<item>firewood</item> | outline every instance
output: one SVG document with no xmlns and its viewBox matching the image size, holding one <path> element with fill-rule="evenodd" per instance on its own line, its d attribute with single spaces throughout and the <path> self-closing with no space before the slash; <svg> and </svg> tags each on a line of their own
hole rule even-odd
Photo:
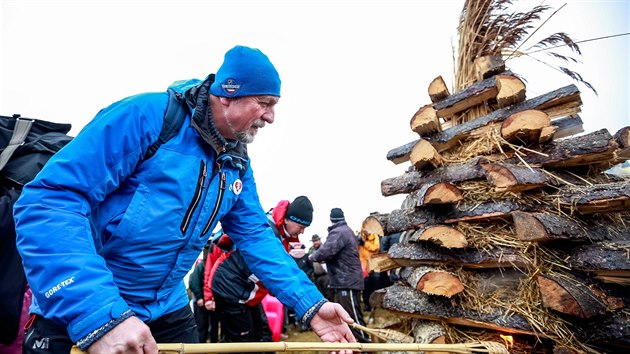
<svg viewBox="0 0 630 354">
<path fill-rule="evenodd" d="M 581 318 L 590 318 L 596 315 L 602 315 L 611 310 L 615 310 L 625 307 L 621 299 L 608 296 L 600 289 L 591 284 L 587 284 L 579 279 L 569 274 L 564 274 L 561 276 L 556 276 L 547 274 L 537 276 L 537 283 L 545 306 L 561 313 Z"/>
<path fill-rule="evenodd" d="M 476 130 L 487 130 L 489 125 L 493 123 L 500 123 L 511 115 L 518 112 L 531 109 L 536 109 L 544 111 L 552 118 L 578 113 L 576 112 L 561 114 L 550 109 L 558 105 L 563 105 L 568 102 L 579 106 L 578 101 L 581 105 L 580 93 L 575 85 L 570 85 L 551 92 L 547 93 L 512 106 L 496 110 L 486 115 L 465 123 L 454 126 L 441 132 L 428 135 L 422 138 L 429 141 L 440 152 L 447 150 L 456 145 L 458 141 L 462 140 L 469 136 Z M 394 162 L 409 153 L 417 140 L 391 150 L 386 157 Z"/>
<path fill-rule="evenodd" d="M 398 243 L 391 247 L 388 254 L 391 259 L 402 266 L 408 267 L 440 265 L 460 266 L 466 268 L 494 268 L 509 267 L 513 266 L 518 267 L 526 267 L 527 262 L 523 257 L 515 253 L 512 249 L 497 247 L 489 251 L 472 249 L 468 248 L 464 249 L 448 249 L 428 243 L 408 243 L 404 244 Z"/>
<path fill-rule="evenodd" d="M 431 104 L 423 106 L 415 113 L 410 122 L 411 130 L 415 132 L 421 136 L 427 134 L 441 131 L 440 122 L 435 110 Z"/>
<path fill-rule="evenodd" d="M 381 252 L 372 254 L 368 260 L 368 273 L 372 271 L 378 273 L 391 270 L 396 269 L 400 267 L 400 265 L 390 258 L 387 252 Z"/>
<path fill-rule="evenodd" d="M 548 115 L 542 111 L 538 110 L 525 110 L 511 115 L 502 122 L 500 130 L 502 137 L 506 140 L 512 142 L 517 142 L 526 143 L 539 142 L 542 129 L 550 126 L 550 119 Z"/>
<path fill-rule="evenodd" d="M 493 309 L 485 313 L 481 313 L 453 306 L 448 298 L 433 296 L 417 291 L 411 287 L 397 284 L 381 290 L 382 307 L 400 315 L 414 318 L 430 320 L 441 320 L 450 324 L 495 330 L 507 333 L 531 335 L 535 333 L 525 317 L 516 314 L 509 313 L 502 309 Z"/>
<path fill-rule="evenodd" d="M 475 71 L 475 77 L 477 81 L 482 81 L 480 80 L 486 79 L 492 76 L 497 75 L 505 71 L 505 63 L 500 56 L 491 55 L 487 55 L 482 57 L 476 58 L 474 63 Z"/>
<path fill-rule="evenodd" d="M 586 229 L 576 222 L 564 217 L 553 214 L 539 213 L 531 213 L 519 211 L 515 211 L 511 213 L 515 227 L 515 231 L 517 238 L 524 241 L 537 242 L 544 242 L 556 240 L 585 240 L 588 236 Z"/>
<path fill-rule="evenodd" d="M 548 184 L 554 184 L 555 180 L 538 168 L 534 168 L 506 163 L 501 164 L 497 163 L 488 163 L 481 166 L 485 172 L 487 179 L 497 192 L 502 192 L 506 191 L 515 192 L 519 192 L 542 187 Z"/>
<path fill-rule="evenodd" d="M 414 319 L 412 322 L 412 328 L 414 340 L 415 343 L 438 344 L 446 344 L 446 337 L 447 333 L 445 328 L 440 323 L 433 321 Z M 425 352 L 425 354 L 443 354 L 443 352 Z"/>
<path fill-rule="evenodd" d="M 420 139 L 415 145 L 412 150 L 410 156 L 410 161 L 416 170 L 420 170 L 427 166 L 440 167 L 443 163 L 442 158 L 435 148 L 427 141 Z"/>
<path fill-rule="evenodd" d="M 615 312 L 595 318 L 588 322 L 576 321 L 571 322 L 573 333 L 581 342 L 595 348 L 601 353 L 627 353 L 630 348 L 630 313 L 627 311 L 615 311 Z"/>
<path fill-rule="evenodd" d="M 517 210 L 522 210 L 526 211 L 530 209 L 529 205 L 520 204 L 512 201 L 502 200 L 503 201 L 491 202 L 493 201 L 477 203 L 464 202 L 457 205 L 457 207 L 453 208 L 444 215 L 443 222 L 446 223 L 453 223 L 465 221 L 472 222 L 482 222 L 498 220 L 506 220 L 510 218 L 510 213 Z"/>
<path fill-rule="evenodd" d="M 542 144 L 548 142 L 553 139 L 557 131 L 557 127 L 551 125 L 549 126 L 543 127 L 540 131 L 540 135 L 538 141 L 539 144 Z"/>
<path fill-rule="evenodd" d="M 505 71 L 505 63 L 500 56 L 489 56 L 485 56 L 479 57 L 474 60 L 475 76 L 478 82 L 482 80 L 501 73 Z"/>
<path fill-rule="evenodd" d="M 620 211 L 628 210 L 630 206 L 630 183 L 626 180 L 618 182 L 601 184 L 596 184 L 591 186 L 579 187 L 564 186 L 558 192 L 560 203 L 583 214 Z"/>
<path fill-rule="evenodd" d="M 416 144 L 419 140 L 419 139 L 408 143 L 402 146 L 393 149 L 388 152 L 386 158 L 391 161 L 395 164 L 398 164 L 409 161 L 412 149 Z"/>
<path fill-rule="evenodd" d="M 460 280 L 455 274 L 436 268 L 424 266 L 409 268 L 403 268 L 400 273 L 401 278 L 405 280 L 410 285 L 417 290 L 430 295 L 438 295 L 449 298 L 464 291 L 464 287 Z"/>
<path fill-rule="evenodd" d="M 552 119 L 550 123 L 552 127 L 556 128 L 553 136 L 553 140 L 557 140 L 578 134 L 584 132 L 583 122 L 580 116 L 576 114 L 577 115 L 570 115 L 562 118 Z"/>
<path fill-rule="evenodd" d="M 421 228 L 416 231 L 408 238 L 408 242 L 412 242 L 427 241 L 446 248 L 464 248 L 468 246 L 468 243 L 465 235 L 458 230 L 449 226 L 441 225 L 434 225 Z"/>
<path fill-rule="evenodd" d="M 386 231 L 388 234 L 417 228 L 427 225 L 432 225 L 441 223 L 441 220 L 431 208 L 405 208 L 403 209 L 396 209 L 390 212 L 387 221 L 387 229 Z"/>
<path fill-rule="evenodd" d="M 386 225 L 388 217 L 388 213 L 372 213 L 367 217 L 366 217 L 362 223 L 361 230 L 363 234 L 374 234 L 380 236 L 385 236 Z"/>
<path fill-rule="evenodd" d="M 616 132 L 614 136 L 615 140 L 619 146 L 619 150 L 617 152 L 617 157 L 622 160 L 630 159 L 630 127 L 626 127 L 622 128 Z"/>
<path fill-rule="evenodd" d="M 500 201 L 496 202 L 486 202 L 476 203 L 464 202 L 457 205 L 438 205 L 429 207 L 396 209 L 390 212 L 387 223 L 387 233 L 391 233 L 445 223 L 454 223 L 464 221 L 473 221 L 477 222 L 499 220 L 503 219 L 506 220 L 511 218 L 510 213 L 517 210 L 530 211 L 530 206 L 509 201 Z"/>
<path fill-rule="evenodd" d="M 440 101 L 434 103 L 434 108 L 436 109 L 438 117 L 447 118 L 477 105 L 485 102 L 496 97 L 499 91 L 498 82 L 497 77 L 490 77 L 490 78 L 477 82 L 466 88 L 457 92 Z"/>
<path fill-rule="evenodd" d="M 433 79 L 428 88 L 428 93 L 430 98 L 433 103 L 440 101 L 448 97 L 450 94 L 449 90 L 443 79 L 441 75 Z"/>
<path fill-rule="evenodd" d="M 579 166 L 610 161 L 613 158 L 618 146 L 614 139 L 606 129 L 602 129 L 597 131 L 577 137 L 569 138 L 558 141 L 553 141 L 545 145 L 541 146 L 539 152 L 529 152 L 521 158 L 531 166 L 561 168 Z M 521 159 L 513 158 L 514 161 L 521 161 Z"/>
<path fill-rule="evenodd" d="M 404 193 L 409 193 L 420 188 L 425 184 L 440 181 L 455 183 L 482 178 L 484 174 L 480 166 L 485 160 L 481 158 L 475 158 L 460 164 L 445 165 L 430 171 L 415 171 L 407 172 L 400 176 L 386 179 L 381 182 L 381 192 L 383 196 L 389 196 Z"/>
<path fill-rule="evenodd" d="M 605 282 L 627 284 L 630 277 L 630 259 L 627 254 L 630 249 L 630 242 L 601 242 L 588 245 L 583 245 L 561 250 L 567 259 L 569 264 L 573 268 L 586 272 L 595 274 L 595 278 L 600 279 Z M 391 253 L 390 257 L 396 260 Z M 403 264 L 397 261 L 396 263 Z"/>
<path fill-rule="evenodd" d="M 497 107 L 502 108 L 510 106 L 525 101 L 526 95 L 525 85 L 518 77 L 509 75 L 496 75 L 499 91 L 496 97 Z"/>
<path fill-rule="evenodd" d="M 454 184 L 447 182 L 429 182 L 424 184 L 421 188 L 409 194 L 403 204 L 403 208 L 408 208 L 418 206 L 422 206 L 430 204 L 442 204 L 455 203 L 463 199 L 463 196 L 461 192 Z"/>
</svg>

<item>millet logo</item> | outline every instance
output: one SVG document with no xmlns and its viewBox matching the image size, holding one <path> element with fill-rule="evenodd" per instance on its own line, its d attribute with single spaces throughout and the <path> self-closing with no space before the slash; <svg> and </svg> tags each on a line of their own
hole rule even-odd
<svg viewBox="0 0 630 354">
<path fill-rule="evenodd" d="M 49 338 L 46 337 L 35 341 L 33 345 L 33 349 L 49 349 Z"/>
</svg>

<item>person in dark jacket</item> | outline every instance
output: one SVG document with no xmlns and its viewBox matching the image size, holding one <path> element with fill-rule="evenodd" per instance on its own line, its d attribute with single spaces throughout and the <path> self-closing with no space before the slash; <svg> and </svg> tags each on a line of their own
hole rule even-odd
<svg viewBox="0 0 630 354">
<path fill-rule="evenodd" d="M 217 323 L 214 312 L 207 309 L 206 310 L 204 298 L 204 285 L 205 264 L 206 266 L 208 256 L 212 253 L 212 248 L 217 247 L 213 242 L 208 242 L 204 248 L 202 257 L 195 266 L 189 278 L 189 288 L 193 296 L 193 313 L 196 321 L 199 340 L 199 343 L 206 343 L 210 337 L 211 329 L 213 333 L 218 333 Z M 211 342 L 217 342 L 216 334 Z"/>
<path fill-rule="evenodd" d="M 261 304 L 262 299 L 270 292 L 257 274 L 251 271 L 243 256 L 241 251 L 238 247 L 228 256 L 216 262 L 214 272 L 211 276 L 211 289 L 216 305 L 216 310 L 219 315 L 221 324 L 221 342 L 248 342 L 271 341 L 272 334 Z M 291 243 L 299 243 L 299 235 L 311 224 L 313 216 L 313 207 L 309 199 L 305 196 L 299 196 L 292 202 L 283 200 L 267 214 L 267 222 L 284 248 L 284 255 L 288 255 Z"/>
<path fill-rule="evenodd" d="M 343 211 L 339 208 L 332 208 L 330 215 L 331 225 L 328 229 L 328 234 L 325 242 L 319 249 L 309 256 L 310 260 L 316 262 L 326 262 L 329 278 L 329 286 L 333 292 L 335 301 L 342 305 L 346 311 L 350 314 L 355 322 L 361 325 L 365 325 L 361 308 L 361 293 L 364 288 L 364 284 L 361 263 L 359 257 L 358 240 L 351 228 L 347 225 Z M 355 337 L 359 342 L 371 342 L 368 334 L 359 330 L 351 329 Z"/>
<path fill-rule="evenodd" d="M 280 97 L 280 76 L 269 58 L 259 49 L 236 45 L 226 52 L 220 69 L 201 80 L 195 79 L 176 82 L 164 91 L 139 94 L 122 99 L 99 111 L 80 133 L 51 158 L 35 178 L 25 186 L 14 207 L 18 249 L 33 296 L 30 325 L 23 346 L 32 353 L 42 351 L 67 353 L 75 343 L 81 350 L 100 354 L 129 352 L 158 353 L 157 343 L 197 342 L 196 324 L 189 303 L 184 278 L 195 262 L 214 229 L 219 225 L 230 236 L 250 267 L 280 301 L 296 311 L 305 325 L 310 325 L 324 342 L 355 342 L 348 325 L 352 320 L 339 304 L 329 303 L 284 250 L 266 221 L 266 214 L 260 202 L 247 148 L 261 128 L 275 121 L 275 109 Z M 170 102 L 184 114 L 183 125 L 156 150 L 151 150 L 164 130 L 174 128 L 163 124 Z"/>
</svg>

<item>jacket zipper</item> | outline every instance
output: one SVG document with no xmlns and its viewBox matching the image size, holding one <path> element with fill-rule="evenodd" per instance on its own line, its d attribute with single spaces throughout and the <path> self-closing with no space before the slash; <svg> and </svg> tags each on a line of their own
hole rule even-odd
<svg viewBox="0 0 630 354">
<path fill-rule="evenodd" d="M 217 201 L 214 208 L 212 213 L 201 234 L 203 236 L 208 232 L 221 207 L 223 197 L 226 186 L 226 173 L 221 171 Z"/>
<path fill-rule="evenodd" d="M 197 184 L 192 202 L 190 204 L 187 210 L 183 220 L 180 226 L 180 230 L 182 233 L 182 235 L 185 235 L 191 219 L 193 213 L 199 203 L 203 189 L 206 177 L 207 171 L 207 167 L 203 159 L 200 163 L 200 171 Z"/>
</svg>

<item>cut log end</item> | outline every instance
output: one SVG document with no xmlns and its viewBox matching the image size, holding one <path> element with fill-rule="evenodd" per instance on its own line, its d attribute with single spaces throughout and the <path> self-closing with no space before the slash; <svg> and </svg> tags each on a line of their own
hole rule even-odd
<svg viewBox="0 0 630 354">
<path fill-rule="evenodd" d="M 428 93 L 431 100 L 434 103 L 442 100 L 446 98 L 450 95 L 448 88 L 443 80 L 442 76 L 438 76 L 431 82 L 428 89 Z"/>
<path fill-rule="evenodd" d="M 411 130 L 422 136 L 423 135 L 429 134 L 441 131 L 439 119 L 435 110 L 432 105 L 426 105 L 422 107 L 415 113 L 410 122 L 410 126 Z"/>
<path fill-rule="evenodd" d="M 464 248 L 468 246 L 467 240 L 464 234 L 454 228 L 440 225 L 441 226 L 432 226 L 423 230 L 417 239 L 419 241 L 428 241 L 446 248 Z"/>
<path fill-rule="evenodd" d="M 538 143 L 540 140 L 542 129 L 549 126 L 551 121 L 549 115 L 542 111 L 538 110 L 527 110 L 515 113 L 509 116 L 501 125 L 501 135 L 506 141 L 515 142 L 519 141 L 525 143 Z"/>
<path fill-rule="evenodd" d="M 428 272 L 421 278 L 416 287 L 416 289 L 430 295 L 437 295 L 444 296 L 449 298 L 463 291 L 464 287 L 460 280 L 455 276 L 447 272 L 434 271 Z"/>
<path fill-rule="evenodd" d="M 414 146 L 411 152 L 410 156 L 410 160 L 413 166 L 418 170 L 422 169 L 429 165 L 434 167 L 438 167 L 442 165 L 443 161 L 441 156 L 433 146 L 428 141 L 420 139 Z"/>
<path fill-rule="evenodd" d="M 440 204 L 455 203 L 463 199 L 463 195 L 459 189 L 454 185 L 450 183 L 446 182 L 440 182 L 442 183 L 437 183 L 427 189 L 423 199 L 424 204 Z"/>
<path fill-rule="evenodd" d="M 526 95 L 525 85 L 518 77 L 507 75 L 497 75 L 497 83 L 499 90 L 496 97 L 497 105 L 500 108 L 506 107 L 512 105 L 525 101 Z"/>
</svg>

